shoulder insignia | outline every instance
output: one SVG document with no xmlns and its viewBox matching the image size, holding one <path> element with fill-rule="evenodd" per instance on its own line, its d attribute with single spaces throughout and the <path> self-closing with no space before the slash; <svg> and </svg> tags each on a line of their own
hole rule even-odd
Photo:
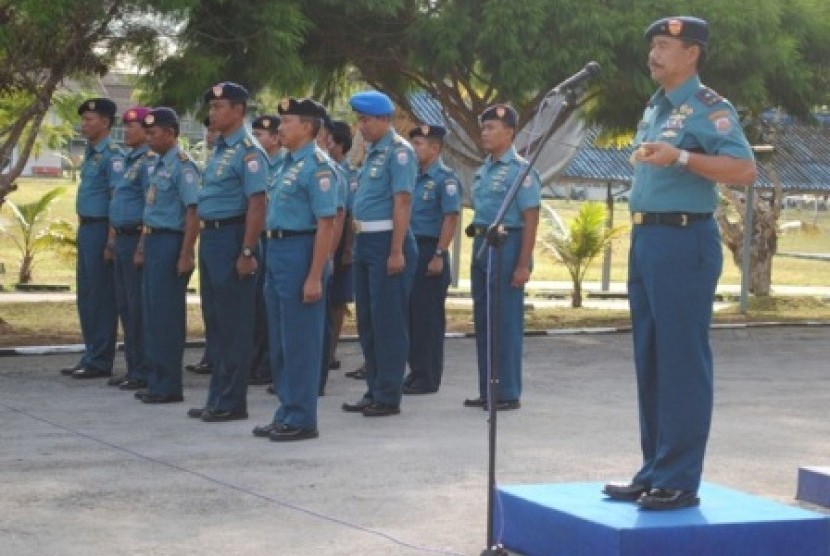
<svg viewBox="0 0 830 556">
<path fill-rule="evenodd" d="M 243 144 L 246 148 L 250 148 L 254 146 L 254 144 L 251 140 L 250 138 L 246 137 L 242 140 Z"/>
<path fill-rule="evenodd" d="M 401 144 L 404 142 L 402 137 L 396 133 L 394 135 L 393 133 L 392 139 L 393 143 L 397 144 Z"/>
<path fill-rule="evenodd" d="M 115 143 L 114 142 L 110 142 L 108 145 L 109 150 L 118 152 L 120 151 L 120 147 Z"/>
<path fill-rule="evenodd" d="M 695 97 L 703 104 L 706 106 L 712 106 L 723 100 L 723 97 L 713 90 L 707 87 L 703 86 L 695 93 Z"/>
<path fill-rule="evenodd" d="M 321 150 L 317 149 L 316 151 L 315 149 L 315 157 L 316 161 L 320 164 L 324 164 L 327 160 L 326 161 L 326 156 Z"/>
</svg>

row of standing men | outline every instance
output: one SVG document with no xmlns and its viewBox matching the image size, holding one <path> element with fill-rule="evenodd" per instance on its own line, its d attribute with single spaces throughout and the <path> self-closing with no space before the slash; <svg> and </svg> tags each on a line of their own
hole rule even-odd
<svg viewBox="0 0 830 556">
<path fill-rule="evenodd" d="M 205 91 L 206 123 L 217 135 L 203 172 L 178 145 L 179 121 L 173 109 L 133 107 L 124 113 L 126 155 L 109 135 L 117 106 L 107 98 L 89 99 L 78 108 L 88 142 L 76 204 L 79 219 L 77 279 L 78 309 L 86 351 L 77 365 L 61 372 L 79 378 L 111 377 L 118 317 L 124 331 L 127 375 L 109 380 L 147 404 L 181 402 L 187 283 L 195 267 L 198 238 L 201 301 L 207 339 L 206 356 L 213 368 L 206 402 L 186 414 L 207 423 L 247 419 L 247 386 L 264 368 L 280 403 L 271 421 L 253 430 L 254 435 L 280 441 L 317 438 L 317 396 L 323 393 L 331 357 L 353 288 L 359 337 L 365 363 L 366 391 L 359 401 L 343 404 L 342 411 L 376 417 L 399 414 L 403 394 L 427 394 L 439 390 L 444 361 L 445 303 L 451 275 L 447 250 L 457 231 L 463 184 L 440 157 L 446 130 L 440 125 L 417 125 L 405 140 L 392 127 L 394 104 L 382 91 L 362 91 L 349 99 L 366 146 L 360 165 L 348 162 L 352 131 L 345 121 L 332 121 L 321 104 L 310 99 L 284 98 L 276 114 L 255 118 L 252 137 L 244 125 L 249 93 L 237 83 L 220 82 Z M 506 213 L 503 278 L 495 280 L 497 268 L 484 259 L 473 258 L 471 274 L 478 362 L 478 394 L 463 403 L 468 408 L 488 407 L 488 317 L 496 285 L 501 283 L 501 349 L 497 409 L 520 408 L 524 285 L 529 280 L 540 204 L 539 176 L 531 169 Z M 475 217 L 465 231 L 477 253 L 513 181 L 527 164 L 512 147 L 519 117 L 511 106 L 499 103 L 481 113 L 481 139 L 488 156 L 470 184 Z"/>
</svg>

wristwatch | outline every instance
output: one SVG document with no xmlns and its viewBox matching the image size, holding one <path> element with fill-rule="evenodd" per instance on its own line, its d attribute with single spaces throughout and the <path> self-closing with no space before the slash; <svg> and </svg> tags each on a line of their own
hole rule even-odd
<svg viewBox="0 0 830 556">
<path fill-rule="evenodd" d="M 690 152 L 686 150 L 680 150 L 678 157 L 675 162 L 674 165 L 678 167 L 682 167 L 685 168 L 688 164 Z"/>
<path fill-rule="evenodd" d="M 244 246 L 241 252 L 241 255 L 248 258 L 253 257 L 254 255 L 253 249 L 250 247 Z"/>
<path fill-rule="evenodd" d="M 442 257 L 445 252 L 441 249 L 440 248 L 436 248 L 433 256 L 436 257 Z"/>
</svg>

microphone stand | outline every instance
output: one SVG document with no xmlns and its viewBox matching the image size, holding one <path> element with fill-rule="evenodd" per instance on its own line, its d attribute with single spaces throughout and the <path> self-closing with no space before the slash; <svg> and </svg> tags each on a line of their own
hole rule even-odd
<svg viewBox="0 0 830 556">
<path fill-rule="evenodd" d="M 488 275 L 486 283 L 489 303 L 489 292 L 493 291 L 492 310 L 488 310 L 488 342 L 489 350 L 488 394 L 487 398 L 488 410 L 489 433 L 487 519 L 487 548 L 481 552 L 481 556 L 508 556 L 507 552 L 495 538 L 494 523 L 494 510 L 496 499 L 497 402 L 499 378 L 499 361 L 501 344 L 500 317 L 503 258 L 502 248 L 507 235 L 503 223 L 507 210 L 514 201 L 520 188 L 539 156 L 544 146 L 556 130 L 560 128 L 578 106 L 578 88 L 567 88 L 560 91 L 555 89 L 544 98 L 534 117 L 536 121 L 554 95 L 560 94 L 563 98 L 556 112 L 552 123 L 539 142 L 536 149 L 528 156 L 526 163 L 511 185 L 493 223 L 488 228 L 485 240 L 476 256 L 481 257 L 488 249 Z M 490 289 L 490 264 L 495 258 L 495 287 Z M 530 130 L 535 129 L 535 121 Z"/>
</svg>

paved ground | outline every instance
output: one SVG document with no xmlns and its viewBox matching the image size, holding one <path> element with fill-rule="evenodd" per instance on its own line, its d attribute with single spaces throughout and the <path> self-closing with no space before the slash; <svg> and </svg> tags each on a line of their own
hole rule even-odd
<svg viewBox="0 0 830 556">
<path fill-rule="evenodd" d="M 185 404 L 146 406 L 99 381 L 87 382 L 59 377 L 55 369 L 74 362 L 74 356 L 0 357 L 0 553 L 18 556 L 123 554 L 172 555 L 411 555 L 431 553 L 477 555 L 485 542 L 486 413 L 461 407 L 461 399 L 474 394 L 473 340 L 450 340 L 445 382 L 439 395 L 407 398 L 400 416 L 376 420 L 341 413 L 340 403 L 360 397 L 362 385 L 335 372 L 320 407 L 320 439 L 284 446 L 250 436 L 252 426 L 269 421 L 275 402 L 260 386 L 250 390 L 250 421 L 208 425 L 185 418 L 186 407 L 204 403 L 206 378 L 187 375 Z M 717 361 L 717 405 L 705 477 L 709 481 L 793 504 L 798 465 L 830 465 L 829 327 L 722 330 L 712 332 Z M 498 476 L 501 483 L 588 481 L 627 478 L 638 464 L 635 399 L 628 334 L 527 338 L 524 409 L 500 415 Z M 351 342 L 341 351 L 346 371 L 358 363 L 357 346 Z M 200 353 L 191 349 L 186 360 L 195 361 Z"/>
</svg>

